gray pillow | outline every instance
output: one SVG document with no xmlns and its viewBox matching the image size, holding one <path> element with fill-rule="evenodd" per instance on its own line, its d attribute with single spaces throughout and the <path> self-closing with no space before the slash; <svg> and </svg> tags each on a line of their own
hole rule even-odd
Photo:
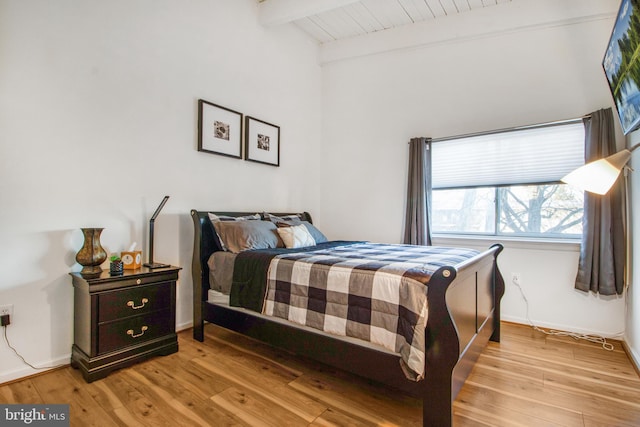
<svg viewBox="0 0 640 427">
<path fill-rule="evenodd" d="M 235 221 L 258 220 L 262 219 L 258 213 L 251 215 L 234 217 L 232 216 L 219 215 L 209 212 L 208 216 L 211 222 L 214 226 L 214 231 L 216 232 L 216 236 L 222 250 L 228 251 L 215 226 L 216 223 L 222 221 Z"/>
<path fill-rule="evenodd" d="M 252 221 L 218 221 L 213 224 L 218 235 L 225 248 L 232 253 L 238 253 L 246 250 L 276 248 L 279 244 L 279 237 L 276 230 L 276 225 L 267 221 Z"/>
</svg>

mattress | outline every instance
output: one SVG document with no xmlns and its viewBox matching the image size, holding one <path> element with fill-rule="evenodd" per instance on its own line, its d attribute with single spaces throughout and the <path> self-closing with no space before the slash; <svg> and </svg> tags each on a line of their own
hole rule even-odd
<svg viewBox="0 0 640 427">
<path fill-rule="evenodd" d="M 217 251 L 212 254 L 207 263 L 209 268 L 209 282 L 211 290 L 215 291 L 220 294 L 229 295 L 233 278 L 234 265 L 237 254 L 221 251 Z"/>
</svg>

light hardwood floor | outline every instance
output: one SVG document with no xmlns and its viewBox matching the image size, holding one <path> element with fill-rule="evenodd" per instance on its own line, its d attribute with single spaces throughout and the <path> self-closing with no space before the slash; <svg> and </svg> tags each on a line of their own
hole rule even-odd
<svg viewBox="0 0 640 427">
<path fill-rule="evenodd" d="M 265 426 L 307 426 L 416 426 L 421 425 L 421 407 L 418 401 L 344 373 L 288 354 L 208 324 L 204 343 L 193 341 L 190 330 L 179 333 L 180 352 L 169 356 L 159 357 L 116 372 L 104 379 L 86 384 L 77 370 L 68 367 L 6 385 L 0 386 L 0 403 L 70 403 L 71 426 L 213 426 L 236 425 Z M 460 426 L 640 426 L 640 380 L 618 341 L 614 351 L 605 351 L 598 345 L 572 339 L 546 336 L 525 326 L 504 323 L 502 331 L 502 343 L 489 343 L 454 404 L 454 425 Z"/>
</svg>

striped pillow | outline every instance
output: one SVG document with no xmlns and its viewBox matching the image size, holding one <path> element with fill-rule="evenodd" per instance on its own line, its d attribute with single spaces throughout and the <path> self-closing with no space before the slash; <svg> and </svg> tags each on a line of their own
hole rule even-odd
<svg viewBox="0 0 640 427">
<path fill-rule="evenodd" d="M 301 224 L 301 215 L 297 214 L 288 215 L 282 216 L 277 216 L 264 212 L 264 219 L 270 221 L 276 224 L 280 223 L 284 223 L 290 225 L 297 225 Z"/>
</svg>

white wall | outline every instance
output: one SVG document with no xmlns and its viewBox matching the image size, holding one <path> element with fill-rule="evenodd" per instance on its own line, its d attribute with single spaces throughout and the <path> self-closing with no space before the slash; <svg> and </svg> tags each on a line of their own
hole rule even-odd
<svg viewBox="0 0 640 427">
<path fill-rule="evenodd" d="M 317 46 L 291 26 L 266 30 L 257 23 L 257 3 L 253 0 L 136 0 L 84 1 L 62 0 L 0 0 L 0 305 L 13 304 L 15 312 L 7 333 L 12 344 L 33 364 L 68 363 L 72 343 L 73 303 L 69 271 L 81 269 L 73 260 L 83 241 L 80 226 L 103 226 L 102 243 L 109 252 L 125 249 L 133 240 L 146 249 L 146 228 L 151 214 L 165 194 L 172 196 L 156 222 L 155 259 L 183 267 L 178 286 L 177 326 L 188 327 L 191 321 L 191 258 L 193 229 L 189 209 L 253 210 L 258 209 L 317 211 L 321 104 L 321 71 L 317 61 Z M 281 126 L 281 168 L 197 152 L 197 98 L 204 99 Z M 0 344 L 0 383 L 32 373 L 5 346 Z"/>
<path fill-rule="evenodd" d="M 625 341 L 637 367 L 640 367 L 640 291 L 638 288 L 640 285 L 640 274 L 637 273 L 636 269 L 631 268 L 631 284 L 628 289 L 627 300 Z M 631 158 L 630 165 L 633 170 L 629 175 L 630 199 L 630 219 L 629 223 L 631 239 L 631 261 L 632 266 L 640 266 L 640 218 L 637 217 L 640 210 L 640 150 L 636 150 Z M 627 136 L 629 148 L 640 143 L 640 131 L 636 131 Z"/>
<path fill-rule="evenodd" d="M 405 47 L 347 59 L 335 59 L 342 50 L 332 47 L 322 52 L 320 57 L 333 59 L 323 65 L 323 169 L 332 172 L 323 176 L 321 214 L 327 232 L 333 236 L 399 243 L 402 235 L 409 138 L 417 136 L 443 137 L 579 117 L 592 111 L 612 105 L 601 63 L 613 24 L 619 1 L 595 2 L 519 1 L 493 7 L 491 16 L 482 15 L 483 26 L 473 26 L 472 12 L 429 23 L 433 41 L 422 38 L 420 46 L 404 32 L 393 32 L 386 46 L 396 45 Z M 529 300 L 530 317 L 536 324 L 574 331 L 614 335 L 624 331 L 625 298 L 593 296 L 573 289 L 579 251 L 577 244 L 526 244 L 506 241 L 499 263 L 508 283 L 514 271 L 521 274 L 523 288 Z M 502 306 L 504 319 L 526 323 L 526 307 L 518 289 L 509 284 Z M 440 239 L 435 243 L 489 246 L 493 240 L 453 242 Z M 345 213 L 362 215 L 345 221 Z M 581 12 L 581 16 L 572 17 L 573 10 Z M 505 25 L 517 21 L 518 28 Z M 442 39 L 441 34 L 450 34 L 450 39 Z M 589 17 L 589 6 L 595 11 Z M 528 14 L 519 8 L 524 5 Z"/>
</svg>

